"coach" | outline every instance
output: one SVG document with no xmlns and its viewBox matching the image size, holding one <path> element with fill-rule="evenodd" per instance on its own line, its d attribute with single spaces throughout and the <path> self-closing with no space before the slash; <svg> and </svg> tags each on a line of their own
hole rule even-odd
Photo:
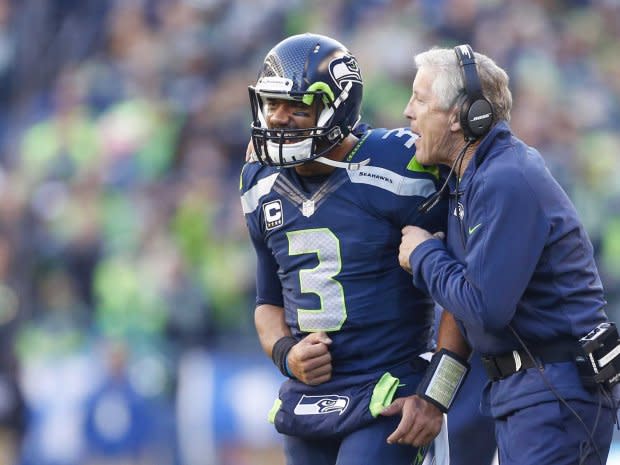
<svg viewBox="0 0 620 465">
<path fill-rule="evenodd" d="M 427 201 L 422 209 L 428 211 L 442 195 L 450 195 L 448 234 L 446 244 L 420 227 L 404 227 L 399 258 L 402 267 L 412 272 L 415 285 L 427 292 L 456 318 L 471 347 L 481 353 L 490 379 L 482 395 L 482 408 L 494 417 L 501 465 L 533 465 L 604 464 L 609 450 L 615 414 L 609 392 L 613 380 L 596 378 L 590 373 L 580 372 L 576 360 L 583 352 L 583 337 L 594 330 L 611 343 L 609 359 L 613 359 L 618 339 L 614 324 L 608 323 L 602 286 L 594 260 L 592 246 L 570 200 L 546 168 L 540 154 L 513 135 L 508 124 L 512 103 L 507 74 L 486 56 L 474 52 L 467 44 L 453 49 L 433 49 L 415 56 L 417 74 L 413 83 L 412 96 L 405 110 L 413 132 L 418 134 L 416 157 L 421 164 L 444 164 L 452 168 L 442 191 Z"/>
</svg>

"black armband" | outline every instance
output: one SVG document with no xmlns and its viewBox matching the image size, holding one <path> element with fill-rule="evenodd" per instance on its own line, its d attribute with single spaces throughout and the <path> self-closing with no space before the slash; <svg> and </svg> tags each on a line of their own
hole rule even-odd
<svg viewBox="0 0 620 465">
<path fill-rule="evenodd" d="M 278 368 L 283 375 L 290 378 L 294 378 L 294 376 L 288 371 L 287 366 L 287 356 L 292 347 L 297 344 L 297 340 L 291 336 L 286 336 L 279 339 L 274 345 L 272 349 L 272 359 L 274 363 Z"/>
<path fill-rule="evenodd" d="M 469 370 L 470 366 L 468 362 L 453 352 L 446 349 L 442 349 L 434 354 L 424 376 L 417 389 L 417 395 L 433 404 L 444 413 L 447 413 L 453 402 L 459 389 L 462 385 Z"/>
</svg>

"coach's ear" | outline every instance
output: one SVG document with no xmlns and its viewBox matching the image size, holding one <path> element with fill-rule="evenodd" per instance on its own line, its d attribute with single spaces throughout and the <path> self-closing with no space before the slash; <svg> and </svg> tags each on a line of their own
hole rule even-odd
<svg viewBox="0 0 620 465">
<path fill-rule="evenodd" d="M 449 127 L 451 132 L 454 133 L 458 132 L 462 132 L 462 129 L 459 118 L 459 113 L 460 111 L 458 105 L 451 110 L 449 117 Z"/>
</svg>

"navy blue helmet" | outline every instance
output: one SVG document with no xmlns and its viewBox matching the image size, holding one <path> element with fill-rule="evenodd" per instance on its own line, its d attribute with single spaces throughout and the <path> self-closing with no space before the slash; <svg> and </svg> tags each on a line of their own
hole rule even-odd
<svg viewBox="0 0 620 465">
<path fill-rule="evenodd" d="M 249 86 L 250 97 L 253 119 L 251 127 L 254 150 L 259 161 L 263 164 L 281 166 L 294 166 L 323 156 L 350 134 L 360 118 L 363 84 L 361 73 L 355 58 L 343 44 L 331 38 L 316 34 L 307 33 L 292 36 L 278 43 L 267 55 L 255 86 Z M 312 105 L 317 97 L 322 104 L 315 127 L 300 129 L 268 129 L 263 109 L 264 98 L 290 99 Z"/>
</svg>

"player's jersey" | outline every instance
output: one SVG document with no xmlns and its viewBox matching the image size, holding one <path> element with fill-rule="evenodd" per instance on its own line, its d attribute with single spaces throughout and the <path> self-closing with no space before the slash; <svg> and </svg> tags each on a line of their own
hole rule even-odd
<svg viewBox="0 0 620 465">
<path fill-rule="evenodd" d="M 368 131 L 344 161 L 358 162 L 370 158 L 370 163 L 357 170 L 337 169 L 322 179 L 302 179 L 293 168 L 280 168 L 251 163 L 244 166 L 241 182 L 241 201 L 252 241 L 257 251 L 257 305 L 270 304 L 284 307 L 286 322 L 298 340 L 309 332 L 326 331 L 330 333 L 333 376 L 386 371 L 429 349 L 429 333 L 433 317 L 433 304 L 429 297 L 413 287 L 410 276 L 399 267 L 398 254 L 402 227 L 409 224 L 418 225 L 432 231 L 444 230 L 446 210 L 439 205 L 431 214 L 418 214 L 418 205 L 437 190 L 436 170 L 423 168 L 413 156 L 415 135 L 406 129 Z"/>
</svg>

